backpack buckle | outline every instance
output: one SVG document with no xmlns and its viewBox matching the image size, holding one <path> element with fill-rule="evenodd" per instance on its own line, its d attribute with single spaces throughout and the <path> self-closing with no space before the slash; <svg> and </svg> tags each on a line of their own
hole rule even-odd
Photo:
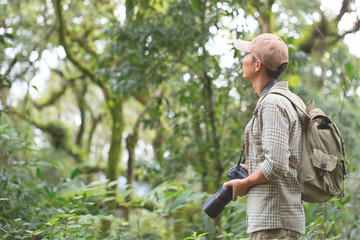
<svg viewBox="0 0 360 240">
<path fill-rule="evenodd" d="M 323 180 L 323 179 L 325 172 L 327 164 L 323 163 L 321 163 L 319 173 L 319 179 L 322 180 Z"/>
</svg>

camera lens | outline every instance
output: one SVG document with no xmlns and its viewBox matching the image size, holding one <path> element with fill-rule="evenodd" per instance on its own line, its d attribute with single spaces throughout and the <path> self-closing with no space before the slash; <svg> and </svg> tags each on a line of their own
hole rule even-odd
<svg viewBox="0 0 360 240">
<path fill-rule="evenodd" d="M 222 186 L 215 194 L 215 195 L 218 201 L 225 207 L 232 199 L 232 187 L 226 187 Z"/>
<path fill-rule="evenodd" d="M 231 201 L 232 197 L 232 187 L 222 187 L 212 196 L 203 204 L 202 208 L 207 215 L 212 218 L 216 218 L 225 208 L 227 204 Z"/>
</svg>

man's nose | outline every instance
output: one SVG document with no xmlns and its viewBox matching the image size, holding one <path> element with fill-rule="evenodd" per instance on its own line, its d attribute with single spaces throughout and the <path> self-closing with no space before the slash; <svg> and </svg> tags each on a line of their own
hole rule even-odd
<svg viewBox="0 0 360 240">
<path fill-rule="evenodd" d="M 240 59 L 240 63 L 243 64 L 244 63 L 244 59 L 248 56 L 246 55 Z"/>
</svg>

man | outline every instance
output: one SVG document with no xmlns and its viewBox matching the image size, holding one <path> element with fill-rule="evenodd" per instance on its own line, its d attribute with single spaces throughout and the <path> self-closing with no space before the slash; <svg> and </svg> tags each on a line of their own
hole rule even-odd
<svg viewBox="0 0 360 240">
<path fill-rule="evenodd" d="M 288 49 L 285 43 L 275 35 L 266 33 L 258 36 L 250 42 L 239 40 L 235 40 L 235 48 L 248 54 L 243 58 L 243 77 L 251 81 L 255 91 L 259 96 L 259 101 L 253 117 L 245 129 L 245 147 L 247 163 L 244 167 L 248 169 L 250 175 L 245 179 L 237 179 L 224 183 L 224 187 L 233 187 L 233 201 L 239 196 L 248 195 L 247 202 L 247 230 L 250 235 L 250 239 L 298 239 L 305 231 L 305 220 L 304 211 L 301 200 L 301 191 L 297 179 L 297 170 L 289 165 L 289 158 L 300 163 L 301 155 L 301 122 L 295 109 L 287 98 L 277 94 L 265 94 L 272 88 L 280 88 L 288 91 L 288 82 L 276 82 L 288 64 Z"/>
</svg>

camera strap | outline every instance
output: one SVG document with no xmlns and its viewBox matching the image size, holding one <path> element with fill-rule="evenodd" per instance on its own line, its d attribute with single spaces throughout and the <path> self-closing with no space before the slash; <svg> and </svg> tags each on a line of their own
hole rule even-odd
<svg viewBox="0 0 360 240">
<path fill-rule="evenodd" d="M 236 167 L 238 168 L 240 165 L 240 164 L 244 164 L 245 162 L 245 157 L 243 157 L 244 152 L 245 148 L 245 144 L 244 144 L 242 149 L 241 152 L 240 158 Z"/>
</svg>

